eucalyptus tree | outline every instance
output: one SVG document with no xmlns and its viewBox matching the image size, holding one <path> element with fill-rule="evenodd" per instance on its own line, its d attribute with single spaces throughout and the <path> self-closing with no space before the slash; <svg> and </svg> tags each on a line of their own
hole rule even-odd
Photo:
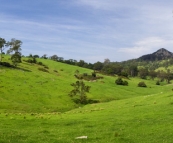
<svg viewBox="0 0 173 143">
<path fill-rule="evenodd" d="M 3 52 L 7 46 L 6 44 L 6 40 L 0 37 L 0 60 L 2 63 L 2 56 Z"/>
<path fill-rule="evenodd" d="M 6 44 L 11 47 L 10 48 L 10 49 L 6 52 L 10 54 L 11 53 L 12 53 L 11 57 L 12 63 L 13 61 L 14 66 L 18 66 L 16 65 L 21 62 L 21 55 L 22 55 L 20 51 L 23 49 L 21 49 L 22 41 L 18 40 L 17 40 L 13 38 L 14 39 L 10 39 L 12 40 Z"/>
<path fill-rule="evenodd" d="M 10 49 L 6 52 L 9 53 L 17 53 L 21 51 L 22 49 L 21 50 L 22 41 L 18 40 L 17 40 L 13 38 L 14 39 L 10 39 L 12 40 L 6 44 L 9 46 L 10 46 Z"/>
<path fill-rule="evenodd" d="M 91 87 L 86 85 L 85 84 L 82 80 L 80 81 L 76 81 L 76 83 L 72 83 L 71 86 L 73 86 L 74 89 L 69 93 L 69 95 L 70 97 L 79 96 L 79 100 L 78 98 L 79 103 L 84 104 L 88 103 L 87 102 L 87 98 L 86 93 L 88 93 Z"/>
</svg>

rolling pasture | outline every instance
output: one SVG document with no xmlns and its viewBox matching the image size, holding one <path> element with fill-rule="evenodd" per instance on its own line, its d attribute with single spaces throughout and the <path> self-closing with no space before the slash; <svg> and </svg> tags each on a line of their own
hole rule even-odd
<svg viewBox="0 0 173 143">
<path fill-rule="evenodd" d="M 115 84 L 116 77 L 107 76 L 94 82 L 85 81 L 85 83 L 91 87 L 90 93 L 87 95 L 89 99 L 97 100 L 101 103 L 84 105 L 76 104 L 72 101 L 68 94 L 73 88 L 69 85 L 77 80 L 74 76 L 75 71 L 77 70 L 81 73 L 86 73 L 91 74 L 91 70 L 56 62 L 50 60 L 38 59 L 38 61 L 43 62 L 48 68 L 49 73 L 40 71 L 38 69 L 40 65 L 23 62 L 20 64 L 18 69 L 0 67 L 0 142 L 5 143 L 9 142 L 28 143 L 34 142 L 43 143 L 80 143 L 84 142 L 99 143 L 113 143 L 117 142 L 124 143 L 149 143 L 147 142 L 153 143 L 157 142 L 162 143 L 171 143 L 173 140 L 173 119 L 173 90 L 172 92 L 173 85 L 164 83 L 155 86 L 156 80 L 142 80 L 138 78 L 132 78 L 128 79 L 129 86 L 119 86 Z M 142 88 L 136 86 L 141 81 L 145 81 L 147 88 Z M 87 139 L 74 139 L 81 136 L 87 136 Z M 4 61 L 8 61 L 8 57 L 5 57 Z"/>
</svg>

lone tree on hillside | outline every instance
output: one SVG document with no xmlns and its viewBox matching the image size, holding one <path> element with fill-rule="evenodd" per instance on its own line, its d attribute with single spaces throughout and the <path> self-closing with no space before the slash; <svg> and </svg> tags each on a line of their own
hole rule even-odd
<svg viewBox="0 0 173 143">
<path fill-rule="evenodd" d="M 21 49 L 22 41 L 18 40 L 17 40 L 13 38 L 14 39 L 10 39 L 12 40 L 6 44 L 11 47 L 10 48 L 7 52 L 7 53 L 11 54 L 9 53 L 13 53 L 11 57 L 12 63 L 13 61 L 14 66 L 18 66 L 16 65 L 21 62 L 21 52 L 19 52 L 23 49 Z"/>
<path fill-rule="evenodd" d="M 14 39 L 10 39 L 12 40 L 6 44 L 9 46 L 10 46 L 10 49 L 6 52 L 10 53 L 14 53 L 19 52 L 23 49 L 21 49 L 22 41 L 18 40 L 17 40 L 13 38 Z"/>
<path fill-rule="evenodd" d="M 2 38 L 0 38 L 0 61 L 2 61 L 2 55 L 4 50 L 7 46 L 6 45 L 6 40 Z"/>
<path fill-rule="evenodd" d="M 15 52 L 11 57 L 12 62 L 14 66 L 17 66 L 18 63 L 21 63 L 21 53 L 19 52 Z"/>
<path fill-rule="evenodd" d="M 70 97 L 79 96 L 79 99 L 77 99 L 78 102 L 82 104 L 86 104 L 87 102 L 87 98 L 86 93 L 89 92 L 90 88 L 90 86 L 84 85 L 86 84 L 82 81 L 76 81 L 76 83 L 72 83 L 71 86 L 73 86 L 74 89 L 69 93 L 69 95 Z"/>
</svg>

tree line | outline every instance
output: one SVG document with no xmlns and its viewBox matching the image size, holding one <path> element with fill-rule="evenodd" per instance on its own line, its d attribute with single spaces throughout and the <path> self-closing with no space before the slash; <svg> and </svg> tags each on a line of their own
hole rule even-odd
<svg viewBox="0 0 173 143">
<path fill-rule="evenodd" d="M 123 62 L 110 62 L 110 60 L 109 59 L 105 59 L 104 62 L 99 62 L 99 61 L 93 64 L 92 63 L 88 63 L 83 60 L 78 61 L 73 59 L 65 60 L 61 57 L 56 56 L 58 55 L 54 55 L 49 57 L 46 57 L 46 59 L 50 59 L 55 61 L 77 66 L 94 70 L 94 71 L 99 72 L 106 75 L 116 75 L 126 77 L 140 77 L 141 79 L 145 79 L 149 78 L 153 80 L 156 78 L 159 78 L 161 82 L 165 80 L 166 80 L 168 84 L 173 78 L 173 74 L 171 70 L 167 68 L 169 67 L 167 66 L 173 65 L 173 59 L 166 60 L 163 62 L 159 61 L 151 62 L 144 62 L 146 61 L 140 62 L 136 62 L 135 60 L 131 60 Z M 160 67 L 164 67 L 166 69 L 164 70 L 160 70 L 156 71 L 154 70 Z M 41 57 L 41 58 L 45 58 L 45 55 Z"/>
<path fill-rule="evenodd" d="M 88 63 L 83 60 L 79 60 L 79 61 L 72 59 L 66 60 L 62 57 L 56 56 L 58 55 L 53 55 L 49 57 L 45 53 L 43 56 L 35 55 L 30 54 L 30 55 L 26 57 L 32 58 L 30 62 L 35 62 L 37 57 L 38 58 L 50 59 L 54 61 L 60 62 L 85 68 L 91 69 L 97 72 L 108 75 L 115 75 L 127 77 L 135 77 L 137 76 L 141 78 L 141 79 L 145 79 L 149 77 L 153 80 L 157 77 L 162 81 L 166 80 L 168 84 L 173 78 L 173 72 L 166 68 L 169 68 L 167 67 L 173 64 L 173 59 L 170 59 L 163 62 L 158 61 L 152 62 L 148 61 L 147 63 L 146 61 L 140 62 L 136 62 L 134 58 L 134 61 L 133 59 L 128 61 L 120 62 L 110 62 L 110 60 L 105 58 L 104 62 L 98 62 L 91 64 L 93 63 Z M 21 62 L 22 55 L 21 50 L 22 41 L 13 38 L 11 41 L 7 41 L 3 38 L 0 38 L 0 62 L 2 65 L 3 55 L 5 50 L 7 49 L 7 54 L 11 54 L 11 59 L 14 66 L 18 66 L 16 65 Z M 161 70 L 156 72 L 155 69 L 162 66 L 162 67 L 165 67 L 165 71 Z"/>
</svg>

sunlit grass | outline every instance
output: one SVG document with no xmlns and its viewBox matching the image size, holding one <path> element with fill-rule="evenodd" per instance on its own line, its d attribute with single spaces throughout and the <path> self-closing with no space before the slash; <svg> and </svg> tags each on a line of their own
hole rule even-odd
<svg viewBox="0 0 173 143">
<path fill-rule="evenodd" d="M 54 112 L 56 113 L 36 113 L 32 114 L 26 113 L 27 114 L 21 113 L 0 113 L 0 119 L 3 124 L 0 125 L 0 142 L 17 142 L 21 143 L 26 142 L 59 142 L 70 143 L 74 142 L 76 143 L 81 142 L 106 143 L 104 142 L 111 143 L 118 142 L 122 143 L 127 142 L 143 143 L 148 142 L 152 143 L 159 142 L 172 142 L 173 138 L 173 131 L 172 127 L 173 123 L 172 118 L 173 114 L 172 113 L 172 100 L 173 95 L 171 91 L 164 94 L 161 93 L 153 95 L 143 96 L 105 103 L 89 105 L 68 112 L 62 113 Z M 87 136 L 87 139 L 77 140 L 75 138 L 81 136 Z"/>
</svg>

